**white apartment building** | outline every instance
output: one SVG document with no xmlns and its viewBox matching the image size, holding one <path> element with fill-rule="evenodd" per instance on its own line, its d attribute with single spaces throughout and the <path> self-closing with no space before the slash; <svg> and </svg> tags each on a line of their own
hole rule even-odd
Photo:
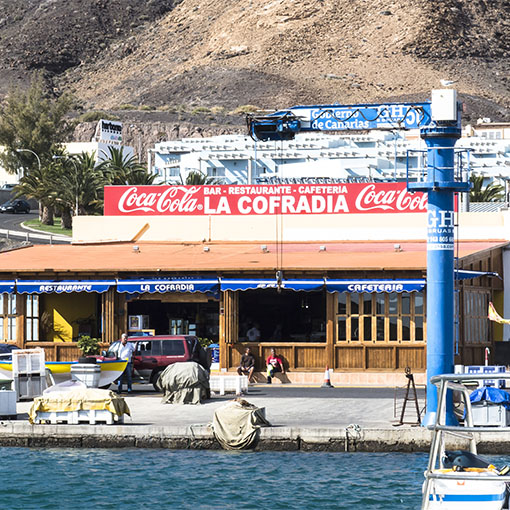
<svg viewBox="0 0 510 510">
<path fill-rule="evenodd" d="M 320 133 L 299 133 L 293 141 L 275 142 L 256 142 L 248 136 L 236 135 L 225 135 L 207 138 L 186 138 L 181 140 L 161 142 L 149 151 L 149 171 L 158 173 L 158 183 L 174 182 L 197 170 L 226 184 L 240 184 L 266 182 L 289 182 L 306 179 L 319 179 L 347 181 L 368 180 L 405 180 L 409 169 L 411 179 L 418 178 L 424 165 L 425 143 L 416 131 L 375 131 L 362 134 L 329 135 Z M 465 168 L 469 167 L 472 173 L 485 175 L 488 182 L 495 179 L 505 185 L 510 177 L 510 124 L 496 124 L 488 122 L 482 122 L 474 126 L 466 126 L 456 147 Z"/>
</svg>

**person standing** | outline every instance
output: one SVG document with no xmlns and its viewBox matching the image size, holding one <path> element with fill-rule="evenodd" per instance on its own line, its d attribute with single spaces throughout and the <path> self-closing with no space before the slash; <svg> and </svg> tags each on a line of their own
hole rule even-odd
<svg viewBox="0 0 510 510">
<path fill-rule="evenodd" d="M 254 324 L 247 332 L 246 334 L 248 342 L 249 341 L 259 341 L 261 336 L 260 331 L 258 327 L 258 324 Z"/>
<path fill-rule="evenodd" d="M 248 381 L 252 383 L 252 376 L 254 371 L 255 365 L 255 359 L 251 352 L 251 348 L 247 347 L 244 354 L 242 355 L 240 365 L 237 369 L 238 375 L 248 375 Z"/>
<path fill-rule="evenodd" d="M 133 342 L 128 342 L 128 336 L 126 333 L 122 333 L 121 339 L 119 347 L 117 353 L 118 359 L 123 360 L 127 360 L 127 364 L 125 369 L 117 381 L 118 388 L 117 393 L 121 394 L 124 376 L 125 374 L 127 378 L 127 390 L 129 395 L 132 391 L 132 371 L 133 367 L 132 360 L 133 353 L 135 349 L 135 346 Z"/>
<path fill-rule="evenodd" d="M 276 353 L 275 349 L 272 347 L 271 352 L 266 361 L 267 369 L 267 384 L 271 384 L 275 373 L 280 372 L 285 375 L 285 370 L 284 366 L 283 361 Z"/>
</svg>

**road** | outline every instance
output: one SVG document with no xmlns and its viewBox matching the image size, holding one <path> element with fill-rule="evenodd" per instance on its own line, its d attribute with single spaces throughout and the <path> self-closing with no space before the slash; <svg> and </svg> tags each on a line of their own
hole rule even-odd
<svg viewBox="0 0 510 510">
<path fill-rule="evenodd" d="M 59 236 L 35 232 L 24 229 L 21 225 L 25 221 L 38 218 L 38 212 L 32 212 L 27 214 L 8 214 L 6 213 L 0 214 L 0 238 L 10 237 L 9 238 L 21 241 L 28 241 L 34 244 L 67 244 L 71 241 L 58 239 Z"/>
</svg>

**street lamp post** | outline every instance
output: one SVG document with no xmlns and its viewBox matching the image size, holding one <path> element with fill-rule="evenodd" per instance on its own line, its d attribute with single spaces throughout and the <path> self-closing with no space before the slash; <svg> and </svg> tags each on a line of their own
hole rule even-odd
<svg viewBox="0 0 510 510">
<path fill-rule="evenodd" d="M 21 152 L 28 152 L 32 154 L 36 157 L 38 163 L 39 171 L 40 173 L 41 171 L 41 162 L 39 157 L 37 153 L 30 149 L 20 148 L 21 149 L 17 149 L 14 151 L 18 153 Z M 22 177 L 24 177 L 24 170 L 22 173 Z"/>
<path fill-rule="evenodd" d="M 63 159 L 67 161 L 71 161 L 75 169 L 76 184 L 77 184 L 75 192 L 76 197 L 75 198 L 75 216 L 78 216 L 79 204 L 78 182 L 78 169 L 76 163 L 73 158 L 67 158 L 63 156 L 55 155 L 53 155 L 53 159 Z"/>
</svg>

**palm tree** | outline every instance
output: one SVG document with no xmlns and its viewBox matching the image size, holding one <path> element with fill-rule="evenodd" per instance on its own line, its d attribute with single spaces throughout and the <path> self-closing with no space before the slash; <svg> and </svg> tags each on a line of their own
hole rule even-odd
<svg viewBox="0 0 510 510">
<path fill-rule="evenodd" d="M 215 178 L 216 177 L 211 177 L 202 172 L 198 170 L 193 170 L 187 174 L 185 179 L 183 179 L 182 175 L 179 176 L 181 185 L 217 185 L 222 183 L 221 179 Z"/>
<path fill-rule="evenodd" d="M 484 176 L 472 174 L 470 177 L 470 181 L 472 185 L 470 193 L 470 202 L 496 202 L 504 200 L 504 187 L 501 185 L 493 182 L 489 184 L 483 189 Z"/>
<path fill-rule="evenodd" d="M 135 156 L 124 155 L 123 150 L 113 147 L 109 147 L 110 158 L 105 160 L 98 166 L 107 178 L 109 184 L 118 185 L 151 185 L 158 174 L 149 174 L 144 165 L 137 161 Z"/>
<path fill-rule="evenodd" d="M 101 211 L 103 200 L 103 189 L 107 181 L 101 170 L 96 166 L 94 156 L 84 152 L 76 156 L 59 158 L 62 162 L 59 166 L 58 191 L 53 191 L 55 202 L 60 205 L 63 211 L 62 220 L 62 226 L 65 228 L 70 228 L 70 211 L 74 211 L 74 215 L 95 214 Z"/>
<path fill-rule="evenodd" d="M 39 167 L 32 168 L 30 172 L 21 178 L 19 184 L 15 187 L 14 192 L 17 197 L 23 196 L 37 200 L 40 204 L 39 215 L 41 223 L 48 225 L 53 225 L 54 221 L 54 211 L 55 203 L 54 196 L 54 191 L 58 181 L 58 177 L 54 165 L 50 164 L 44 164 Z"/>
</svg>

